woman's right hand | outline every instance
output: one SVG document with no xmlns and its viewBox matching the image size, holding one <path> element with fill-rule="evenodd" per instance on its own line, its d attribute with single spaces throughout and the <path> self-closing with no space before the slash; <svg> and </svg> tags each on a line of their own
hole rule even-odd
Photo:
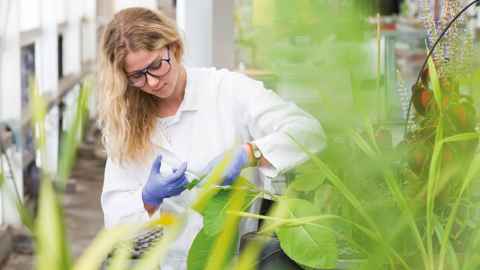
<svg viewBox="0 0 480 270">
<path fill-rule="evenodd" d="M 163 199 L 179 195 L 185 190 L 188 183 L 185 173 L 187 166 L 185 162 L 181 164 L 178 169 L 174 169 L 172 174 L 168 176 L 161 176 L 160 172 L 162 157 L 160 154 L 155 160 L 152 166 L 149 177 L 142 191 L 142 198 L 144 205 L 146 209 L 156 209 L 163 201 Z"/>
</svg>

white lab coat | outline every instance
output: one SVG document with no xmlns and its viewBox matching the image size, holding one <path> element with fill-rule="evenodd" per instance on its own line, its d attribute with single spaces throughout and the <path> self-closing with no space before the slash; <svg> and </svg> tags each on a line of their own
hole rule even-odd
<svg viewBox="0 0 480 270">
<path fill-rule="evenodd" d="M 189 173 L 196 175 L 216 156 L 236 145 L 253 141 L 273 166 L 259 169 L 261 175 L 272 178 L 304 162 L 307 158 L 304 152 L 296 146 L 286 134 L 293 136 L 313 152 L 319 152 L 325 145 L 324 133 L 318 121 L 292 103 L 286 102 L 271 90 L 266 90 L 261 82 L 256 81 L 238 73 L 210 68 L 187 68 L 187 81 L 184 99 L 175 115 L 167 118 L 159 118 L 157 127 L 151 140 L 156 154 L 149 157 L 150 162 L 142 164 L 117 164 L 108 158 L 106 166 L 103 190 L 101 199 L 106 228 L 122 223 L 145 222 L 150 218 L 143 207 L 141 196 L 142 188 L 148 177 L 151 165 L 155 157 L 160 154 L 164 157 L 161 172 L 168 174 L 183 161 L 187 161 Z M 166 260 L 162 265 L 162 269 L 186 269 L 186 257 L 190 246 L 196 234 L 203 226 L 202 217 L 187 207 L 196 197 L 196 190 L 185 191 L 179 196 L 164 200 L 159 211 L 181 212 L 189 210 L 189 218 L 184 230 L 172 246 Z"/>
</svg>

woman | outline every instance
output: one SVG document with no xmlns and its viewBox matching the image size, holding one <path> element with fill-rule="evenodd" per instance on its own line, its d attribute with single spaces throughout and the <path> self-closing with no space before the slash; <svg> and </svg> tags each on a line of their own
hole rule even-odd
<svg viewBox="0 0 480 270">
<path fill-rule="evenodd" d="M 184 269 L 189 248 L 193 239 L 202 226 L 202 217 L 188 209 L 196 194 L 196 189 L 186 190 L 185 185 L 194 178 L 207 174 L 229 149 L 234 149 L 233 156 L 222 177 L 223 185 L 231 184 L 240 173 L 251 167 L 259 170 L 265 177 L 275 177 L 305 161 L 307 157 L 288 136 L 293 136 L 313 152 L 319 152 L 324 146 L 324 134 L 318 122 L 293 104 L 284 101 L 271 91 L 265 89 L 261 83 L 234 72 L 209 68 L 189 68 L 182 65 L 183 44 L 174 24 L 162 14 L 144 8 L 130 8 L 118 12 L 106 27 L 101 43 L 101 55 L 99 100 L 99 122 L 103 132 L 108 156 L 105 173 L 102 201 L 106 227 L 129 222 L 146 222 L 154 212 L 189 212 L 189 219 L 185 228 L 171 248 L 162 269 Z"/>
</svg>

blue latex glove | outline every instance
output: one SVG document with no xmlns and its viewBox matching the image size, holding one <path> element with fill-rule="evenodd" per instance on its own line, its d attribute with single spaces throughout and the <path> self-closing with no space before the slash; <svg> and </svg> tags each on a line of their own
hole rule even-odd
<svg viewBox="0 0 480 270">
<path fill-rule="evenodd" d="M 204 170 L 204 175 L 210 174 L 214 168 L 218 165 L 225 159 L 229 158 L 229 163 L 225 167 L 225 169 L 222 175 L 220 183 L 225 186 L 227 185 L 231 185 L 236 178 L 240 175 L 241 170 L 247 167 L 249 163 L 247 149 L 246 151 L 245 146 L 241 146 L 233 151 L 233 152 L 226 152 L 220 155 L 208 163 L 208 164 Z M 229 153 L 233 153 L 233 155 L 229 156 L 231 154 Z"/>
<path fill-rule="evenodd" d="M 155 160 L 152 166 L 149 177 L 142 191 L 142 199 L 144 203 L 152 206 L 157 207 L 162 203 L 163 199 L 179 195 L 184 191 L 188 182 L 185 173 L 187 167 L 187 163 L 182 163 L 178 169 L 174 169 L 172 174 L 165 177 L 161 176 L 160 172 L 162 157 L 160 154 Z"/>
</svg>

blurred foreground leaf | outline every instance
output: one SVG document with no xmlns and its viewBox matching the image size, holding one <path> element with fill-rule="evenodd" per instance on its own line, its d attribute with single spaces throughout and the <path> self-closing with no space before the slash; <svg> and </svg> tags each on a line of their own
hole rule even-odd
<svg viewBox="0 0 480 270">
<path fill-rule="evenodd" d="M 138 229 L 132 226 L 124 226 L 118 226 L 111 229 L 104 230 L 99 233 L 87 249 L 78 260 L 75 265 L 74 270 L 84 270 L 99 269 L 103 262 L 107 257 L 107 256 L 112 250 L 116 244 L 123 240 L 134 232 Z"/>
<path fill-rule="evenodd" d="M 4 174 L 2 169 L 0 172 L 0 187 L 1 189 L 4 183 L 5 179 Z"/>
<path fill-rule="evenodd" d="M 42 270 L 62 270 L 71 268 L 72 260 L 70 250 L 66 236 L 64 217 L 63 210 L 54 191 L 52 182 L 46 179 L 42 179 L 40 191 L 40 194 L 38 210 L 38 216 L 36 220 L 35 232 L 36 238 L 36 249 L 37 269 Z"/>
<path fill-rule="evenodd" d="M 72 169 L 76 159 L 75 158 L 76 151 L 81 139 L 79 136 L 81 136 L 83 132 L 83 128 L 86 120 L 88 109 L 88 99 L 90 95 L 91 87 L 91 83 L 87 81 L 83 84 L 80 90 L 77 102 L 75 116 L 62 142 L 60 150 L 61 150 L 59 162 L 58 176 L 63 188 L 67 183 L 68 176 Z"/>
<path fill-rule="evenodd" d="M 308 192 L 313 191 L 319 188 L 319 186 L 323 184 L 325 181 L 325 176 L 321 173 L 322 172 L 317 170 L 313 170 L 311 171 L 303 171 L 303 172 L 296 175 L 295 180 L 288 186 L 291 188 L 297 191 L 304 192 Z"/>
<path fill-rule="evenodd" d="M 203 208 L 202 214 L 204 218 L 204 227 L 196 237 L 189 252 L 188 261 L 188 269 L 225 269 L 232 259 L 235 253 L 239 237 L 238 225 L 239 221 L 239 217 L 235 215 L 227 215 L 227 212 L 243 210 L 251 198 L 255 197 L 249 190 L 250 185 L 246 179 L 239 177 L 234 183 L 234 185 L 226 190 L 217 191 L 216 194 L 207 201 Z"/>
<path fill-rule="evenodd" d="M 216 256 L 213 254 L 211 254 L 212 248 L 214 247 L 215 241 L 218 237 L 218 233 L 213 235 L 206 233 L 205 229 L 202 229 L 197 235 L 194 240 L 191 246 L 187 262 L 188 270 L 202 270 L 206 269 L 207 263 L 208 258 Z M 224 260 L 224 262 L 221 269 L 225 269 L 227 263 L 231 261 L 235 253 L 237 245 L 238 239 L 238 234 L 236 234 L 233 240 L 228 247 L 224 247 L 226 250 L 226 254 L 224 258 L 217 258 Z"/>
</svg>

